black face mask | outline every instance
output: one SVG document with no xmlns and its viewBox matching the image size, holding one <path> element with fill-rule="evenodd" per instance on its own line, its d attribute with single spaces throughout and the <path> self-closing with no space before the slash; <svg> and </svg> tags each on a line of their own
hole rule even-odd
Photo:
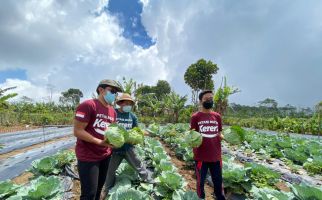
<svg viewBox="0 0 322 200">
<path fill-rule="evenodd" d="M 211 99 L 210 101 L 206 101 L 202 103 L 203 107 L 206 109 L 208 109 L 213 108 L 214 104 L 214 103 Z"/>
</svg>

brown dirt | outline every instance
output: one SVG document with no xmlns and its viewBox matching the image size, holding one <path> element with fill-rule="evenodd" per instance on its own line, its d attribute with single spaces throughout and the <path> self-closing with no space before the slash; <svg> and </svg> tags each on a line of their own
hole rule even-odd
<svg viewBox="0 0 322 200">
<path fill-rule="evenodd" d="M 24 184 L 30 181 L 29 180 L 32 176 L 33 178 L 33 174 L 30 172 L 24 172 L 23 174 L 19 175 L 19 176 L 12 179 L 12 182 L 16 184 Z"/>
<path fill-rule="evenodd" d="M 30 146 L 25 148 L 19 149 L 3 154 L 0 155 L 0 158 L 1 160 L 6 159 L 12 156 L 28 151 L 32 149 L 38 148 L 44 145 L 52 143 L 59 141 L 66 140 L 74 136 L 68 136 L 60 138 L 50 140 L 44 143 L 41 143 Z"/>
<path fill-rule="evenodd" d="M 73 184 L 72 193 L 75 195 L 70 199 L 72 200 L 76 200 L 80 199 L 81 190 L 80 181 L 78 180 L 73 180 Z"/>
<path fill-rule="evenodd" d="M 279 182 L 274 185 L 281 191 L 286 192 L 290 192 L 291 191 L 289 187 L 287 186 L 285 182 Z"/>
<path fill-rule="evenodd" d="M 172 163 L 177 167 L 179 174 L 181 174 L 183 176 L 187 183 L 187 185 L 186 189 L 189 190 L 196 191 L 196 182 L 195 173 L 193 169 L 189 169 L 185 161 L 180 161 L 182 160 L 177 159 L 174 152 L 170 149 L 168 145 L 167 145 L 162 141 L 160 139 L 160 141 L 163 145 L 166 151 L 171 158 Z M 211 194 L 213 193 L 214 189 L 207 184 L 205 184 L 205 189 L 206 199 L 211 200 L 209 199 L 214 199 Z"/>
<path fill-rule="evenodd" d="M 30 130 L 34 129 L 39 128 L 38 126 L 34 126 L 32 125 L 28 126 L 24 125 L 16 125 L 12 126 L 0 126 L 0 134 L 2 133 L 13 132 L 25 130 Z"/>
</svg>

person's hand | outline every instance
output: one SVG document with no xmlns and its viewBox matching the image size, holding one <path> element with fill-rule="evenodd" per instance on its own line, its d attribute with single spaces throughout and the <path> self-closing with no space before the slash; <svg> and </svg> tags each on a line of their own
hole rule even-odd
<svg viewBox="0 0 322 200">
<path fill-rule="evenodd" d="M 114 146 L 108 143 L 103 140 L 100 140 L 98 144 L 98 145 L 111 148 L 116 148 Z"/>
<path fill-rule="evenodd" d="M 224 140 L 224 136 L 221 132 L 220 134 L 220 139 L 223 140 Z"/>
</svg>

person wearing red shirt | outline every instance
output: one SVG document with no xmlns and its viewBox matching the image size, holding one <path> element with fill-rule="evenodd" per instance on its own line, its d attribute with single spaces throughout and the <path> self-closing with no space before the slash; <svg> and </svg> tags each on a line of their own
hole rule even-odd
<svg viewBox="0 0 322 200">
<path fill-rule="evenodd" d="M 214 105 L 213 98 L 213 92 L 210 90 L 204 90 L 199 95 L 199 100 L 202 107 L 201 110 L 193 114 L 191 118 L 190 124 L 190 128 L 200 133 L 203 136 L 202 143 L 199 147 L 193 149 L 195 164 L 195 170 L 197 182 L 197 193 L 200 199 L 205 199 L 204 185 L 207 173 L 209 169 L 214 186 L 214 193 L 217 200 L 223 200 L 225 199 L 223 187 L 222 173 L 222 169 L 221 165 L 222 161 L 221 154 L 221 141 L 222 137 L 221 133 L 222 129 L 222 122 L 220 114 L 212 110 Z"/>
<path fill-rule="evenodd" d="M 113 146 L 104 141 L 104 134 L 108 127 L 112 123 L 116 123 L 116 112 L 112 106 L 117 92 L 121 92 L 120 86 L 114 80 L 102 80 L 99 84 L 96 90 L 98 97 L 97 99 L 86 100 L 79 105 L 76 110 L 74 122 L 74 134 L 77 138 L 75 150 L 77 159 L 77 164 L 81 186 L 81 193 L 80 200 L 99 200 L 106 177 L 111 153 Z"/>
</svg>

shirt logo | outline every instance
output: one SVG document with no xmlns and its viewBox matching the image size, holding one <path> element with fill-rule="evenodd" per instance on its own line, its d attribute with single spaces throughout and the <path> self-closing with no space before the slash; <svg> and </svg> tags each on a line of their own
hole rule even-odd
<svg viewBox="0 0 322 200">
<path fill-rule="evenodd" d="M 94 123 L 93 122 L 93 127 L 96 132 L 102 135 L 106 134 L 105 133 L 105 131 L 110 123 L 103 121 L 103 119 L 96 119 Z"/>
<path fill-rule="evenodd" d="M 218 130 L 218 126 L 209 126 L 201 125 L 200 124 L 199 129 L 201 133 L 212 132 L 217 132 Z"/>
</svg>

